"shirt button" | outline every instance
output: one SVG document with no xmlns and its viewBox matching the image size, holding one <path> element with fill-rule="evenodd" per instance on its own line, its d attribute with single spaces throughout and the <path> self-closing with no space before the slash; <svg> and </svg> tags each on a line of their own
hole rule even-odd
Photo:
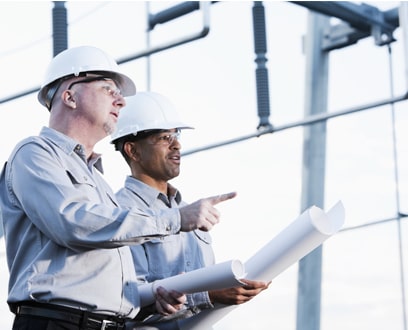
<svg viewBox="0 0 408 330">
<path fill-rule="evenodd" d="M 171 227 L 169 224 L 166 228 L 166 231 L 171 231 Z"/>
</svg>

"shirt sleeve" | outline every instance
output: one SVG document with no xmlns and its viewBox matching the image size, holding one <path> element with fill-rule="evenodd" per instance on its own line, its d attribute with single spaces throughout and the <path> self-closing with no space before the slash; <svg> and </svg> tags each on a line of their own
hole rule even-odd
<svg viewBox="0 0 408 330">
<path fill-rule="evenodd" d="M 187 305 L 189 309 L 196 313 L 204 309 L 214 308 L 214 306 L 211 302 L 207 291 L 205 292 L 201 292 L 190 294 L 187 295 Z"/>
<path fill-rule="evenodd" d="M 167 235 L 179 232 L 180 228 L 180 215 L 177 209 L 164 210 L 156 214 L 150 210 L 142 211 L 136 208 L 127 209 L 119 207 L 112 201 L 100 199 L 106 192 L 99 184 L 86 175 L 86 163 L 82 172 L 73 166 L 70 168 L 64 167 L 61 163 L 47 147 L 38 143 L 26 143 L 21 146 L 9 161 L 6 169 L 7 181 L 7 191 L 11 203 L 17 210 L 21 209 L 42 233 L 60 245 L 74 249 L 93 248 L 112 248 L 127 244 L 139 244 L 153 237 Z"/>
</svg>

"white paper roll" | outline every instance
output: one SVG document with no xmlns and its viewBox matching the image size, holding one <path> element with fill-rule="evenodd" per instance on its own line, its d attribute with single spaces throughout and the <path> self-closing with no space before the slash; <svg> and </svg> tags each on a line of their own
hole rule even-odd
<svg viewBox="0 0 408 330">
<path fill-rule="evenodd" d="M 186 294 L 191 293 L 207 291 L 226 288 L 235 287 L 241 285 L 240 279 L 246 276 L 243 263 L 240 261 L 235 259 L 196 270 L 178 275 L 159 280 L 154 282 L 141 285 L 138 288 L 142 307 L 146 306 L 154 302 L 154 294 L 158 286 L 161 286 L 168 290 L 175 290 Z"/>
</svg>

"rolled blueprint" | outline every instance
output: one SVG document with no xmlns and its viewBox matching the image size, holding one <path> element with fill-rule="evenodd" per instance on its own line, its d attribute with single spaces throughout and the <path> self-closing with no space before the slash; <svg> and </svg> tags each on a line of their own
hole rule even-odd
<svg viewBox="0 0 408 330">
<path fill-rule="evenodd" d="M 243 285 L 243 283 L 238 280 L 246 276 L 243 263 L 238 260 L 232 260 L 216 264 L 189 272 L 155 281 L 150 283 L 143 284 L 138 287 L 140 296 L 141 307 L 147 306 L 155 301 L 154 294 L 158 286 L 161 286 L 168 290 L 176 290 L 185 294 L 212 290 L 235 287 Z"/>
<path fill-rule="evenodd" d="M 245 270 L 247 273 L 246 279 L 267 281 L 271 280 L 319 246 L 327 239 L 340 230 L 344 223 L 345 213 L 343 205 L 340 201 L 326 213 L 316 206 L 312 206 L 304 212 L 248 260 L 245 264 Z M 214 309 L 206 309 L 197 315 L 187 319 L 179 320 L 179 326 L 181 330 L 208 330 L 231 311 L 240 305 L 230 305 L 216 304 Z"/>
</svg>

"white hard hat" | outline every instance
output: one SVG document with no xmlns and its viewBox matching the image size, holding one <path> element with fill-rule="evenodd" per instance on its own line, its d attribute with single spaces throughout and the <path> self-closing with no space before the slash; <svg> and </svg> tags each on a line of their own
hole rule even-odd
<svg viewBox="0 0 408 330">
<path fill-rule="evenodd" d="M 116 131 L 111 135 L 111 143 L 115 143 L 119 139 L 128 135 L 133 135 L 137 136 L 137 133 L 142 131 L 160 129 L 194 129 L 190 126 L 181 121 L 177 112 L 174 106 L 167 98 L 160 94 L 153 92 L 138 92 L 136 95 L 126 98 L 126 106 L 120 110 Z"/>
<path fill-rule="evenodd" d="M 40 90 L 37 97 L 40 103 L 48 108 L 56 90 L 51 93 L 48 90 L 53 83 L 64 77 L 77 76 L 84 73 L 91 72 L 104 75 L 115 80 L 118 84 L 123 96 L 130 96 L 136 94 L 136 87 L 132 80 L 127 76 L 119 71 L 119 67 L 115 60 L 99 48 L 91 46 L 80 46 L 65 50 L 54 57 L 48 67 Z"/>
</svg>

